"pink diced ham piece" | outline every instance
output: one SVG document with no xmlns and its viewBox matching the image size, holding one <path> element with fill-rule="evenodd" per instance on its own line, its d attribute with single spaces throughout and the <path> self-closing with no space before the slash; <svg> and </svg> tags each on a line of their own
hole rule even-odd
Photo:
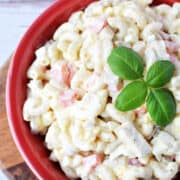
<svg viewBox="0 0 180 180">
<path fill-rule="evenodd" d="M 177 52 L 180 47 L 180 45 L 177 44 L 177 43 L 170 41 L 165 41 L 166 45 L 166 49 L 168 53 L 172 53 Z"/>
<path fill-rule="evenodd" d="M 100 164 L 102 163 L 103 159 L 103 155 L 101 154 L 95 154 L 88 156 L 83 159 L 82 163 L 83 167 L 84 165 L 85 167 L 89 172 L 95 168 Z"/>
<path fill-rule="evenodd" d="M 177 44 L 173 42 L 168 41 L 168 43 L 166 40 L 166 50 L 170 57 L 171 62 L 174 63 L 177 61 L 178 61 L 175 53 L 177 52 L 180 47 L 180 45 Z"/>
<path fill-rule="evenodd" d="M 63 84 L 69 87 L 70 87 L 70 84 L 73 76 L 75 72 L 75 67 L 71 64 L 67 62 L 60 62 L 62 63 L 57 63 L 55 67 L 51 70 L 51 72 L 53 76 L 58 82 Z"/>
<path fill-rule="evenodd" d="M 176 159 L 176 155 L 174 153 L 173 155 L 169 155 L 165 156 L 169 161 L 175 161 Z"/>
<path fill-rule="evenodd" d="M 160 31 L 160 34 L 163 40 L 171 40 L 171 35 L 168 34 L 163 31 Z"/>
<path fill-rule="evenodd" d="M 171 54 L 170 57 L 171 62 L 174 63 L 178 62 L 177 57 L 173 54 Z"/>
<path fill-rule="evenodd" d="M 100 33 L 107 25 L 108 24 L 106 19 L 104 18 L 100 18 L 102 19 L 98 19 L 93 22 L 93 24 L 90 24 L 88 28 L 90 30 L 97 33 Z"/>
<path fill-rule="evenodd" d="M 132 158 L 128 160 L 128 165 L 137 166 L 143 166 L 143 164 L 136 158 Z"/>
<path fill-rule="evenodd" d="M 169 157 L 171 161 L 175 161 L 176 159 L 176 155 L 174 154 Z"/>
<path fill-rule="evenodd" d="M 74 100 L 76 100 L 81 96 L 74 90 L 69 89 L 65 90 L 65 91 L 61 93 L 60 98 L 60 103 L 63 107 L 67 107 L 71 105 L 76 101 Z"/>
<path fill-rule="evenodd" d="M 160 31 L 160 34 L 162 38 L 165 42 L 166 46 L 166 50 L 170 57 L 170 59 L 174 64 L 177 60 L 175 53 L 179 50 L 180 46 L 180 44 L 177 43 L 172 41 L 171 35 L 164 32 L 165 31 Z"/>
<path fill-rule="evenodd" d="M 146 107 L 143 105 L 143 106 L 139 108 L 134 111 L 135 112 L 135 116 L 138 117 L 146 113 L 147 111 Z"/>
</svg>

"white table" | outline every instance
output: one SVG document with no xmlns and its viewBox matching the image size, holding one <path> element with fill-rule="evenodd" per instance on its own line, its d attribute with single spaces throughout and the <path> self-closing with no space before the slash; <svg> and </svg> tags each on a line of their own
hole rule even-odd
<svg viewBox="0 0 180 180">
<path fill-rule="evenodd" d="M 39 14 L 51 4 L 53 3 L 53 0 L 30 0 L 32 1 L 24 0 L 0 0 L 0 68 L 16 47 L 22 36 L 33 21 Z"/>
</svg>

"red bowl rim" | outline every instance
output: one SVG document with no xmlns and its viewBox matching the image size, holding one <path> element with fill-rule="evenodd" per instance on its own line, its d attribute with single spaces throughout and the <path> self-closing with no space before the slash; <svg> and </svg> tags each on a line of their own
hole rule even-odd
<svg viewBox="0 0 180 180">
<path fill-rule="evenodd" d="M 15 58 L 17 60 L 20 55 L 20 50 L 25 42 L 27 42 L 27 36 L 30 36 L 30 34 L 36 31 L 38 24 L 41 24 L 42 21 L 45 21 L 47 16 L 54 11 L 57 10 L 59 4 L 64 2 L 67 0 L 57 0 L 40 15 L 33 23 L 28 29 L 28 30 L 22 38 L 11 60 L 10 66 L 8 72 L 6 86 L 6 107 L 8 119 L 9 127 L 15 143 L 23 158 L 33 172 L 38 178 L 38 179 L 42 179 L 42 175 L 43 173 L 47 174 L 47 172 L 38 164 L 33 163 L 34 159 L 35 158 L 22 147 L 24 147 L 24 143 L 22 141 L 21 137 L 19 137 L 17 131 L 15 127 L 15 122 L 11 119 L 15 119 L 12 117 L 14 117 L 13 106 L 11 102 L 11 98 L 13 97 L 12 86 L 11 79 L 12 73 L 14 70 L 14 66 L 16 66 Z M 164 0 L 165 3 L 171 4 L 176 1 L 170 0 Z M 62 178 L 64 178 L 64 175 L 62 175 Z"/>
<path fill-rule="evenodd" d="M 19 44 L 12 57 L 11 60 L 7 76 L 6 89 L 6 109 L 8 118 L 8 122 L 10 130 L 11 133 L 14 141 L 20 153 L 27 164 L 36 176 L 38 179 L 42 179 L 42 177 L 46 177 L 47 180 L 49 176 L 48 172 L 45 171 L 41 165 L 34 163 L 34 159 L 35 160 L 33 156 L 28 150 L 24 148 L 26 143 L 21 141 L 23 140 L 22 139 L 19 135 L 18 137 L 17 129 L 15 126 L 14 115 L 13 106 L 11 102 L 12 98 L 13 100 L 12 84 L 11 80 L 13 72 L 15 71 L 14 67 L 17 66 L 15 59 L 19 59 L 21 53 L 21 49 L 28 39 L 27 37 L 30 37 L 36 30 L 38 26 L 38 24 L 41 24 L 41 22 L 45 21 L 49 14 L 50 14 L 57 10 L 60 4 L 65 2 L 67 0 L 57 0 L 51 5 L 37 18 L 35 20 L 24 35 L 20 41 Z M 61 178 L 66 179 L 64 174 L 60 175 Z"/>
</svg>

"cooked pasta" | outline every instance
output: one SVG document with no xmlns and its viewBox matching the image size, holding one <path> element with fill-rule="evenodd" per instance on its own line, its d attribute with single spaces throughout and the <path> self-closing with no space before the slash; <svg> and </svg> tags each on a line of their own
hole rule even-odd
<svg viewBox="0 0 180 180">
<path fill-rule="evenodd" d="M 27 98 L 24 104 L 23 112 L 24 120 L 30 122 L 30 126 L 33 133 L 38 133 L 44 135 L 46 146 L 51 152 L 50 158 L 54 161 L 58 161 L 62 169 L 68 177 L 95 180 L 132 180 L 140 178 L 149 179 L 158 179 L 167 180 L 173 178 L 176 174 L 180 165 L 180 54 L 180 3 L 175 3 L 172 7 L 163 4 L 154 7 L 149 6 L 153 0 L 101 0 L 90 4 L 84 11 L 79 11 L 72 14 L 68 21 L 60 26 L 54 34 L 53 39 L 40 48 L 35 51 L 36 58 L 28 70 L 27 74 L 28 82 Z M 123 46 L 129 47 L 137 52 L 143 57 L 145 66 L 145 72 L 155 61 L 163 59 L 168 60 L 174 63 L 176 67 L 176 71 L 171 81 L 167 86 L 174 94 L 177 106 L 177 111 L 176 116 L 172 122 L 164 128 L 160 129 L 155 125 L 146 109 L 146 104 L 143 104 L 140 108 L 126 112 L 120 112 L 114 106 L 114 102 L 119 92 L 129 81 L 122 80 L 112 73 L 107 63 L 107 59 L 113 48 Z"/>
</svg>

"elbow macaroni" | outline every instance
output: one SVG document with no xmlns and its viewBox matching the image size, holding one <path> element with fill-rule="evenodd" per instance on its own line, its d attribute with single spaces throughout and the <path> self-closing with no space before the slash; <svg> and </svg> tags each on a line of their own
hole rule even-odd
<svg viewBox="0 0 180 180">
<path fill-rule="evenodd" d="M 53 38 L 35 52 L 36 58 L 30 67 L 27 72 L 28 83 L 27 98 L 24 104 L 23 111 L 24 120 L 29 122 L 32 132 L 41 134 L 45 136 L 46 147 L 51 151 L 50 159 L 54 161 L 58 161 L 62 169 L 69 178 L 80 178 L 84 180 L 135 180 L 139 178 L 150 179 L 154 178 L 170 180 L 177 173 L 180 163 L 180 75 L 180 3 L 176 3 L 171 7 L 163 4 L 155 7 L 151 7 L 152 0 L 130 0 L 126 1 L 114 0 L 101 0 L 90 4 L 84 11 L 79 11 L 72 14 L 68 21 L 59 27 L 54 34 Z M 168 85 L 171 91 L 174 93 L 177 106 L 177 114 L 174 120 L 166 127 L 154 133 L 156 128 L 145 109 L 145 105 L 133 111 L 125 112 L 118 111 L 114 106 L 114 102 L 119 92 L 130 81 L 123 81 L 112 73 L 107 63 L 107 59 L 113 48 L 119 46 L 126 46 L 135 50 L 143 57 L 146 71 L 158 59 L 172 60 L 176 67 L 176 71 L 174 76 Z"/>
</svg>

